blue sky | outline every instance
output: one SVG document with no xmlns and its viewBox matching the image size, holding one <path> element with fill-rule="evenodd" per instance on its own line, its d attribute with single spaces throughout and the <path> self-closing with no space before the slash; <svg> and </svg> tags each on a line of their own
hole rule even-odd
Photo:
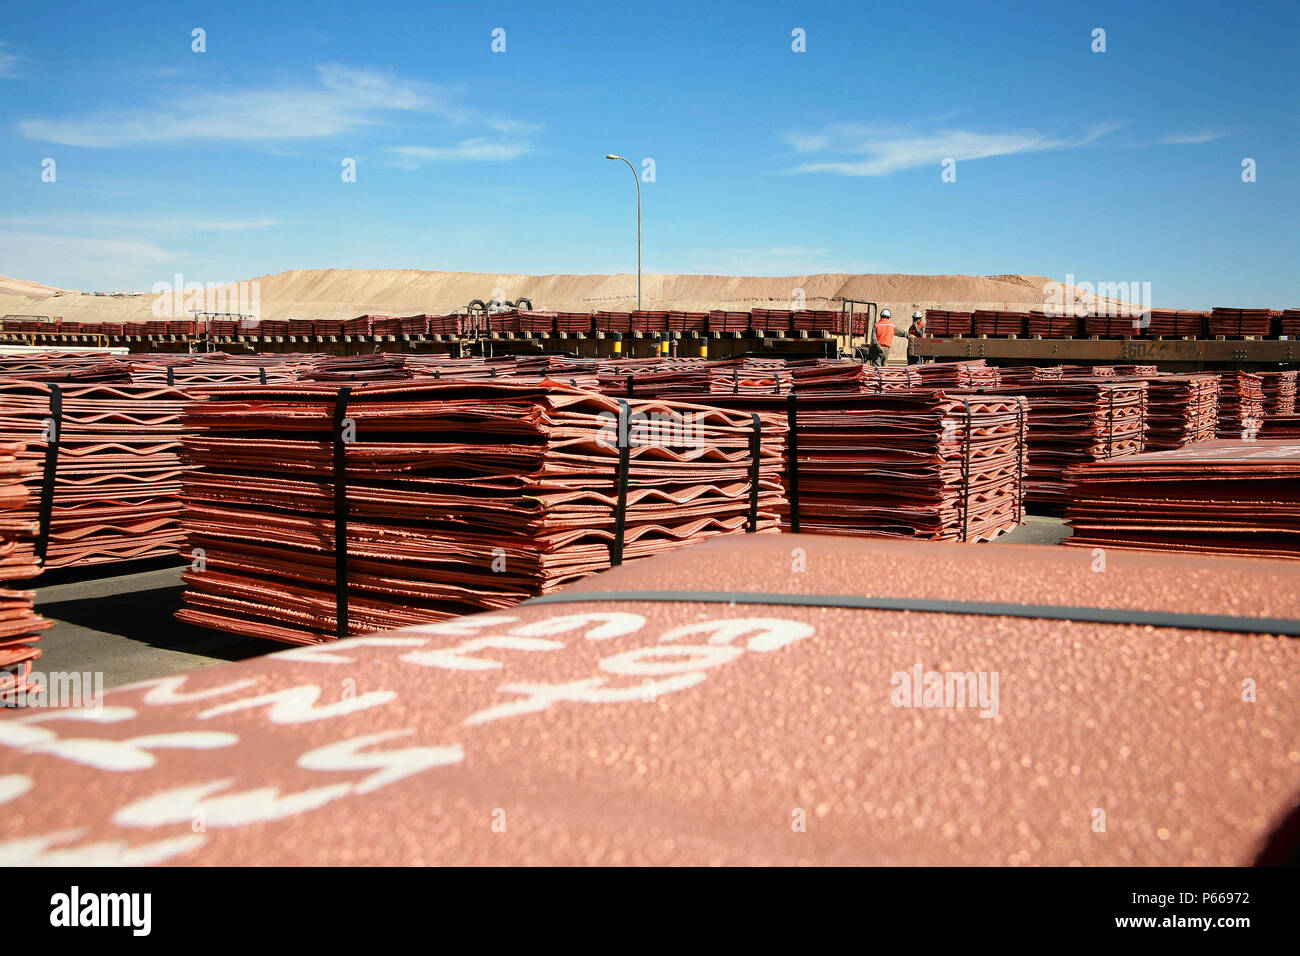
<svg viewBox="0 0 1300 956">
<path fill-rule="evenodd" d="M 354 267 L 545 273 L 635 270 L 635 188 L 628 167 L 602 159 L 607 151 L 654 162 L 655 181 L 643 182 L 645 271 L 784 275 L 811 272 L 1030 273 L 1095 282 L 1150 282 L 1158 306 L 1300 306 L 1300 102 L 1294 65 L 1300 22 L 1296 3 L 646 3 L 242 3 L 10 4 L 0 27 L 0 273 L 79 289 L 147 291 L 157 281 L 224 282 L 292 268 Z M 206 30 L 206 53 L 192 52 L 194 28 Z M 1256 160 L 1256 182 L 1241 181 L 1244 158 Z M 356 160 L 356 182 L 341 181 L 345 158 Z M 1092 52 L 1094 28 L 1105 29 L 1106 52 Z M 956 181 L 940 179 L 945 158 L 956 159 Z M 806 52 L 792 51 L 794 28 L 806 31 Z M 491 50 L 495 28 L 505 30 L 505 53 Z M 55 160 L 55 182 L 42 182 L 44 159 Z"/>
</svg>

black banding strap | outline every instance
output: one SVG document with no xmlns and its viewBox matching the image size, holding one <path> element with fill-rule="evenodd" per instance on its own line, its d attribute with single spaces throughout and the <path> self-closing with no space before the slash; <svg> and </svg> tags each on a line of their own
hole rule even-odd
<svg viewBox="0 0 1300 956">
<path fill-rule="evenodd" d="M 787 449 L 787 478 L 790 524 L 792 533 L 800 533 L 799 500 L 798 437 L 798 423 L 796 395 L 792 390 L 787 397 L 787 418 L 788 426 Z"/>
<path fill-rule="evenodd" d="M 614 539 L 611 545 L 611 566 L 618 566 L 622 563 L 625 537 L 627 498 L 630 464 L 630 408 L 627 402 L 620 398 L 617 426 L 618 465 L 616 478 L 617 484 L 617 499 L 615 513 Z"/>
<path fill-rule="evenodd" d="M 168 387 L 174 386 L 174 367 L 169 364 L 166 368 L 166 379 Z"/>
<path fill-rule="evenodd" d="M 267 385 L 267 377 L 266 370 L 264 366 L 259 366 L 259 381 L 261 385 Z"/>
<path fill-rule="evenodd" d="M 440 370 L 434 369 L 433 373 L 435 380 L 439 380 L 441 376 L 440 375 Z"/>
<path fill-rule="evenodd" d="M 636 602 L 775 605 L 863 610 L 900 611 L 1017 618 L 1104 624 L 1143 626 L 1235 633 L 1300 637 L 1300 620 L 1241 616 L 1200 614 L 1118 608 L 1008 603 L 842 595 L 701 591 L 584 591 L 572 589 L 530 599 L 522 605 L 577 603 L 632 603 Z"/>
<path fill-rule="evenodd" d="M 1018 397 L 1019 423 L 1019 445 L 1017 452 L 1018 505 L 1017 516 L 1017 523 L 1022 523 L 1025 516 L 1025 484 L 1024 466 L 1027 453 L 1025 447 L 1026 439 L 1027 398 Z"/>
<path fill-rule="evenodd" d="M 751 416 L 753 427 L 750 438 L 750 454 L 751 460 L 750 467 L 749 512 L 746 533 L 754 533 L 757 529 L 762 428 L 761 420 L 758 414 L 752 412 Z"/>
<path fill-rule="evenodd" d="M 62 429 L 62 394 L 60 386 L 50 383 L 49 410 L 50 434 L 47 440 L 38 516 L 38 534 L 35 547 L 35 556 L 38 563 L 44 565 L 47 552 L 52 521 L 52 512 Z"/>
<path fill-rule="evenodd" d="M 343 432 L 351 386 L 339 388 L 333 414 L 334 530 L 336 618 L 336 636 L 341 639 L 349 635 L 348 607 L 348 559 L 347 524 L 346 447 Z"/>
<path fill-rule="evenodd" d="M 738 366 L 733 367 L 733 394 L 739 394 L 738 370 Z"/>
<path fill-rule="evenodd" d="M 629 398 L 634 396 L 634 373 L 629 373 L 627 377 L 626 386 L 626 393 Z"/>
<path fill-rule="evenodd" d="M 970 399 L 963 399 L 965 407 L 965 445 L 963 453 L 963 516 L 962 541 L 969 541 L 969 516 L 971 489 L 970 459 L 971 455 L 972 435 L 972 424 Z"/>
</svg>

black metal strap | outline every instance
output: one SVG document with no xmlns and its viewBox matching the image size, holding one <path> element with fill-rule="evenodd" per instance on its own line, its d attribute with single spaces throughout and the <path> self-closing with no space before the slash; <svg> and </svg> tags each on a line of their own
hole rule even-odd
<svg viewBox="0 0 1300 956">
<path fill-rule="evenodd" d="M 774 593 L 733 591 L 587 591 L 570 588 L 563 591 L 532 598 L 520 606 L 569 603 L 614 603 L 645 602 L 774 605 L 972 615 L 1122 625 L 1162 627 L 1235 633 L 1300 637 L 1300 620 L 1096 607 L 843 595 Z"/>
<path fill-rule="evenodd" d="M 618 463 L 616 476 L 617 488 L 617 497 L 615 515 L 614 539 L 611 545 L 611 566 L 618 566 L 622 563 L 625 537 L 627 498 L 630 466 L 630 408 L 627 402 L 620 399 L 617 426 Z"/>
<path fill-rule="evenodd" d="M 733 366 L 733 394 L 739 394 L 739 379 L 738 366 Z"/>
<path fill-rule="evenodd" d="M 265 366 L 259 366 L 259 381 L 261 385 L 267 385 L 267 377 L 266 370 Z"/>
<path fill-rule="evenodd" d="M 626 382 L 626 393 L 628 397 L 634 397 L 634 374 L 629 372 Z"/>
<path fill-rule="evenodd" d="M 336 616 L 336 636 L 341 639 L 349 635 L 348 607 L 348 558 L 347 525 L 346 448 L 343 433 L 351 387 L 345 386 L 338 391 L 333 414 L 334 531 Z"/>
<path fill-rule="evenodd" d="M 1027 456 L 1026 439 L 1026 423 L 1028 400 L 1023 397 L 1018 397 L 1017 405 L 1019 412 L 1019 444 L 1017 452 L 1018 502 L 1017 523 L 1022 523 L 1025 516 L 1025 502 L 1026 492 L 1025 485 L 1024 464 Z"/>
<path fill-rule="evenodd" d="M 169 387 L 174 386 L 174 367 L 170 364 L 166 366 L 166 382 Z"/>
<path fill-rule="evenodd" d="M 59 385 L 49 383 L 49 423 L 50 433 L 47 439 L 38 515 L 38 534 L 35 547 L 35 556 L 38 563 L 43 565 L 46 558 L 52 521 L 52 512 L 62 432 L 62 393 Z"/>
<path fill-rule="evenodd" d="M 757 529 L 760 467 L 762 428 L 761 420 L 758 414 L 752 412 L 751 416 L 753 427 L 750 438 L 750 491 L 749 512 L 746 533 L 754 533 Z"/>
<path fill-rule="evenodd" d="M 799 488 L 798 447 L 798 422 L 796 394 L 792 390 L 787 397 L 787 420 L 788 426 L 787 449 L 787 481 L 791 533 L 800 533 Z"/>
<path fill-rule="evenodd" d="M 972 440 L 972 422 L 970 402 L 969 398 L 963 399 L 965 410 L 965 440 L 963 454 L 963 494 L 962 541 L 969 541 L 969 515 L 971 490 L 970 467 L 970 460 Z"/>
</svg>

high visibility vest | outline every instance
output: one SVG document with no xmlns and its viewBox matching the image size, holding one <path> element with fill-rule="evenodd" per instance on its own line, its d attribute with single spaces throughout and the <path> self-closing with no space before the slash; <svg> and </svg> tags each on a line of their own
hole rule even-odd
<svg viewBox="0 0 1300 956">
<path fill-rule="evenodd" d="M 887 319 L 882 319 L 877 321 L 875 328 L 876 342 L 883 349 L 889 349 L 893 341 L 895 332 L 895 327 L 891 320 Z"/>
</svg>

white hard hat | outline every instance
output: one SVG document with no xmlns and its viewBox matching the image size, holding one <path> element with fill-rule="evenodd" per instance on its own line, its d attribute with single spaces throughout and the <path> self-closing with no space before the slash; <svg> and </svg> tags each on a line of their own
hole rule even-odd
<svg viewBox="0 0 1300 956">
<path fill-rule="evenodd" d="M 923 313 L 919 310 L 914 311 L 912 318 L 915 319 L 923 319 Z"/>
<path fill-rule="evenodd" d="M 880 312 L 880 317 L 884 318 L 888 318 L 892 317 L 889 309 L 885 309 Z"/>
</svg>

